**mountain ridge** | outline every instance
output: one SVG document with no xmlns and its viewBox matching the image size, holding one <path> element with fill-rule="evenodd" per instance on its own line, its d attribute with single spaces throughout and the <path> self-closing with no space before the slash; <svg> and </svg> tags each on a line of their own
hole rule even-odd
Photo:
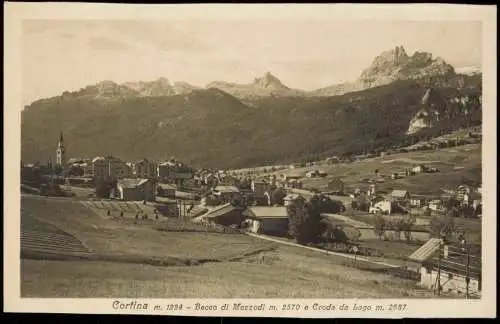
<svg viewBox="0 0 500 324">
<path fill-rule="evenodd" d="M 472 123 L 481 123 L 480 101 L 474 100 L 481 94 L 481 76 L 461 77 L 444 78 L 434 86 L 438 100 L 421 103 L 428 86 L 425 79 L 396 81 L 390 84 L 331 97 L 265 97 L 252 101 L 252 105 L 218 88 L 197 89 L 188 93 L 155 97 L 132 97 L 121 100 L 105 101 L 90 95 L 65 95 L 38 101 L 27 107 L 21 114 L 21 154 L 24 161 L 45 161 L 54 157 L 59 132 L 64 131 L 68 157 L 79 156 L 91 157 L 109 154 L 132 160 L 143 158 L 163 159 L 175 156 L 188 163 L 206 167 L 227 168 L 318 159 L 325 156 L 355 154 L 366 151 L 383 150 L 408 141 L 412 138 L 420 139 Z M 424 107 L 428 112 L 438 111 L 442 117 L 428 125 L 426 120 L 413 126 L 420 129 L 414 134 L 407 134 L 412 121 Z M 111 82 L 102 85 L 116 88 Z"/>
<path fill-rule="evenodd" d="M 417 51 L 409 56 L 403 46 L 397 46 L 376 56 L 369 67 L 361 71 L 360 75 L 357 80 L 331 85 L 308 91 L 289 87 L 268 70 L 260 77 L 254 78 L 251 82 L 242 84 L 226 81 L 211 81 L 203 87 L 193 85 L 183 81 L 177 81 L 172 84 L 169 79 L 162 77 L 152 81 L 139 81 L 119 83 L 107 80 L 99 82 L 95 85 L 90 85 L 78 91 L 71 92 L 72 95 L 94 95 L 97 99 L 108 100 L 116 99 L 120 100 L 132 97 L 169 96 L 189 93 L 194 90 L 213 88 L 217 88 L 243 100 L 253 100 L 265 97 L 297 97 L 334 96 L 387 84 L 398 80 L 417 79 L 424 77 L 433 77 L 445 75 L 456 75 L 455 69 L 439 57 L 434 58 L 431 53 Z M 475 68 L 471 73 L 470 68 L 464 70 L 464 74 L 479 74 L 481 69 Z M 65 90 L 64 94 L 71 94 Z"/>
</svg>

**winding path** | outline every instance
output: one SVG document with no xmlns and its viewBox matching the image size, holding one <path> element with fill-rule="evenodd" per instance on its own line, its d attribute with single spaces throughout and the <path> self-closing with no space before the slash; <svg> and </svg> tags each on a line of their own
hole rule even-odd
<svg viewBox="0 0 500 324">
<path fill-rule="evenodd" d="M 329 251 L 317 248 L 302 245 L 295 243 L 285 241 L 268 236 L 259 234 L 249 233 L 247 232 L 246 234 L 254 237 L 273 242 L 279 243 L 285 245 L 297 247 L 307 249 L 329 255 L 332 255 L 342 257 L 349 259 L 363 261 L 370 263 L 388 267 L 395 268 L 399 268 L 400 266 L 383 262 L 374 261 L 367 258 L 338 252 Z"/>
</svg>

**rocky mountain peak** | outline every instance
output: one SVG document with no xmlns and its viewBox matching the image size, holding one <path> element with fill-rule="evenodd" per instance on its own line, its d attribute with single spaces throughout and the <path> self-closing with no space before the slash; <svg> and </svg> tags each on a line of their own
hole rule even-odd
<svg viewBox="0 0 500 324">
<path fill-rule="evenodd" d="M 444 75 L 450 73 L 454 73 L 453 67 L 445 62 L 443 59 L 438 57 L 434 59 L 431 53 L 425 52 L 415 52 L 413 55 L 409 56 L 403 46 L 398 46 L 382 53 L 375 58 L 370 67 L 364 70 L 357 81 L 365 87 L 369 87 L 387 84 L 397 80 L 417 79 L 428 76 Z"/>
<path fill-rule="evenodd" d="M 259 78 L 255 78 L 253 84 L 263 88 L 287 88 L 278 78 L 269 72 L 266 72 L 263 76 Z"/>
</svg>

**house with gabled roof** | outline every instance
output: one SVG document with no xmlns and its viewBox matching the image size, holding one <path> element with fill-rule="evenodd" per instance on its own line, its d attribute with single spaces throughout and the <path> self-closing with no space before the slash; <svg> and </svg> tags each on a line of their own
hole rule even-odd
<svg viewBox="0 0 500 324">
<path fill-rule="evenodd" d="M 213 193 L 221 199 L 221 200 L 226 201 L 230 201 L 234 199 L 238 199 L 241 198 L 241 193 L 239 189 L 237 187 L 233 186 L 223 186 L 219 185 L 214 188 Z"/>
<path fill-rule="evenodd" d="M 397 201 L 401 201 L 410 199 L 410 193 L 406 190 L 393 190 L 390 196 L 391 199 Z"/>
<path fill-rule="evenodd" d="M 146 179 L 118 179 L 116 187 L 115 196 L 117 199 L 129 201 L 155 201 L 155 186 L 152 180 Z"/>
<path fill-rule="evenodd" d="M 208 209 L 204 214 L 198 216 L 193 219 L 194 222 L 208 222 L 217 224 L 225 226 L 236 225 L 240 225 L 244 220 L 243 212 L 244 208 L 230 204 L 231 203 L 227 203 L 213 208 Z"/>
<path fill-rule="evenodd" d="M 286 234 L 288 230 L 288 216 L 286 207 L 275 207 L 255 206 L 247 208 L 243 213 L 244 216 L 251 232 L 264 234 L 281 236 Z"/>
</svg>

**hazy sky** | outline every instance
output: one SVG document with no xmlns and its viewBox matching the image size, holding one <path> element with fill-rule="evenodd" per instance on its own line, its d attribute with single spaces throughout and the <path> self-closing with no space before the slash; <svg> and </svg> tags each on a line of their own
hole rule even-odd
<svg viewBox="0 0 500 324">
<path fill-rule="evenodd" d="M 214 80 L 247 83 L 269 71 L 290 87 L 310 90 L 357 78 L 363 69 L 369 66 L 375 57 L 383 51 L 402 45 L 410 56 L 416 50 L 429 52 L 444 59 L 456 67 L 481 65 L 481 22 L 407 22 L 359 21 L 345 22 L 283 19 L 281 20 L 198 21 L 192 20 L 172 21 L 130 20 L 24 20 L 23 25 L 23 103 L 27 104 L 39 98 L 57 95 L 66 90 L 72 91 L 103 80 L 119 82 L 144 80 L 149 81 L 163 76 L 172 82 L 185 81 L 201 87 Z"/>
</svg>

